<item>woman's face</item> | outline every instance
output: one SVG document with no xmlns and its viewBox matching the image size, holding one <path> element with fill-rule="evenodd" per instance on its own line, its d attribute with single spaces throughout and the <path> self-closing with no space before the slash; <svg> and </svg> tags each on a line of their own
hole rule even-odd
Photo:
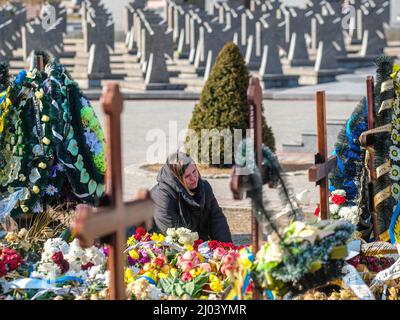
<svg viewBox="0 0 400 320">
<path fill-rule="evenodd" d="M 192 190 L 196 188 L 198 183 L 199 175 L 196 165 L 192 163 L 190 163 L 188 167 L 186 169 L 184 173 L 183 178 L 189 190 Z"/>
</svg>

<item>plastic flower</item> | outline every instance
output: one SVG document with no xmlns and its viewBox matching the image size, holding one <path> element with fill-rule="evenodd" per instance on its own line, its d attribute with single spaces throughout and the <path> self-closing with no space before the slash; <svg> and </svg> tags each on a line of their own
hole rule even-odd
<svg viewBox="0 0 400 320">
<path fill-rule="evenodd" d="M 58 192 L 58 189 L 54 186 L 50 184 L 46 187 L 46 194 L 50 195 L 51 196 L 52 196 Z"/>
<path fill-rule="evenodd" d="M 36 185 L 34 185 L 32 189 L 33 192 L 37 194 L 38 193 L 40 192 L 40 188 Z"/>
<path fill-rule="evenodd" d="M 400 185 L 396 183 L 395 183 L 391 185 L 392 194 L 393 198 L 397 200 L 399 199 L 400 187 Z"/>
<path fill-rule="evenodd" d="M 393 165 L 391 169 L 390 177 L 392 180 L 399 181 L 400 177 L 400 167 L 396 165 Z"/>
<path fill-rule="evenodd" d="M 390 156 L 392 160 L 399 161 L 400 159 L 400 148 L 396 146 L 391 146 L 390 149 Z"/>
</svg>

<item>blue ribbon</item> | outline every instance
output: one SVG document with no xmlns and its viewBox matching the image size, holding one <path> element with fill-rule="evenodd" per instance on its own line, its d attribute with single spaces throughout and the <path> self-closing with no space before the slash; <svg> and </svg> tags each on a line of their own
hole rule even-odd
<svg viewBox="0 0 400 320">
<path fill-rule="evenodd" d="M 147 280 L 150 284 L 156 285 L 155 281 L 151 278 L 147 276 L 141 275 L 143 276 L 138 277 L 137 279 L 143 278 Z"/>
<path fill-rule="evenodd" d="M 78 283 L 82 284 L 84 281 L 80 278 L 72 276 L 62 276 L 64 277 L 60 277 L 54 280 L 48 280 L 47 282 L 50 284 L 61 284 L 70 281 L 78 282 Z"/>
<path fill-rule="evenodd" d="M 391 243 L 394 244 L 396 243 L 395 231 L 396 225 L 399 221 L 398 220 L 400 213 L 400 203 L 399 201 L 394 212 L 392 216 L 391 221 L 389 228 L 389 232 Z"/>
</svg>

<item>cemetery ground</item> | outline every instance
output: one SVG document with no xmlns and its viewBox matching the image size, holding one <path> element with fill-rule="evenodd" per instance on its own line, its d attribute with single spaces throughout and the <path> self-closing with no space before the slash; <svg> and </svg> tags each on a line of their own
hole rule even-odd
<svg viewBox="0 0 400 320">
<path fill-rule="evenodd" d="M 124 196 L 126 200 L 135 196 L 139 188 L 151 188 L 156 182 L 156 173 L 141 168 L 146 162 L 146 151 L 155 141 L 146 140 L 147 133 L 153 129 L 161 129 L 168 137 L 169 131 L 169 124 L 176 125 L 178 132 L 186 128 L 191 116 L 196 101 L 184 100 L 130 100 L 125 102 L 122 117 L 122 136 L 124 171 Z M 315 110 L 315 101 L 306 101 L 264 100 L 265 115 L 268 125 L 272 126 L 276 141 L 278 158 L 285 168 L 290 169 L 290 165 L 301 169 L 302 165 L 309 166 L 313 163 L 314 153 L 287 153 L 282 151 L 282 144 L 299 139 L 303 131 L 311 131 L 316 127 Z M 224 177 L 207 179 L 212 186 L 217 199 L 227 218 L 236 243 L 248 243 L 250 239 L 250 206 L 250 200 L 234 200 L 229 185 L 229 177 Z M 308 181 L 308 175 L 307 170 L 294 171 L 286 172 L 287 181 L 297 194 L 307 189 L 311 191 L 311 203 L 303 209 L 311 218 L 318 203 L 318 190 L 314 183 Z M 327 101 L 327 119 L 340 118 L 347 119 L 356 105 L 357 101 Z M 265 187 L 264 192 L 270 208 L 274 210 L 281 210 L 281 204 L 276 190 Z M 94 108 L 103 123 L 103 114 L 98 101 L 93 101 Z"/>
</svg>

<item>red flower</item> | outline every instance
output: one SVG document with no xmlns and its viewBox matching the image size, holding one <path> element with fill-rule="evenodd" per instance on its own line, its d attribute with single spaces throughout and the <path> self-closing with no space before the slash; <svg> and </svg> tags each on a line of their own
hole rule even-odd
<svg viewBox="0 0 400 320">
<path fill-rule="evenodd" d="M 69 269 L 69 265 L 68 261 L 65 260 L 63 256 L 62 252 L 56 252 L 51 258 L 55 264 L 59 267 L 62 273 L 64 273 L 68 271 Z"/>
<path fill-rule="evenodd" d="M 193 246 L 195 251 L 199 251 L 198 250 L 199 245 L 203 243 L 204 241 L 201 239 L 196 240 L 194 242 L 194 246 Z"/>
<path fill-rule="evenodd" d="M 0 277 L 2 277 L 6 275 L 7 273 L 7 269 L 5 264 L 0 260 Z"/>
<path fill-rule="evenodd" d="M 91 268 L 91 267 L 95 265 L 91 262 L 89 262 L 81 266 L 82 271 L 83 270 L 87 270 Z"/>
<path fill-rule="evenodd" d="M 314 215 L 315 217 L 319 217 L 320 212 L 320 208 L 318 206 L 315 210 Z"/>
<path fill-rule="evenodd" d="M 331 198 L 331 200 L 334 204 L 339 205 L 341 205 L 345 203 L 346 202 L 346 198 L 344 196 L 338 195 L 333 195 Z"/>
<path fill-rule="evenodd" d="M 146 235 L 146 233 L 147 233 L 145 229 L 141 227 L 138 227 L 136 230 L 136 234 L 142 236 Z"/>
<path fill-rule="evenodd" d="M 209 242 L 208 245 L 210 249 L 210 250 L 214 251 L 218 246 L 218 242 L 215 240 L 213 240 Z"/>
<path fill-rule="evenodd" d="M 0 249 L 0 276 L 4 276 L 7 272 L 16 270 L 20 265 L 24 263 L 24 262 L 21 256 L 15 251 L 11 249 L 7 248 L 2 248 L 4 249 Z"/>
<path fill-rule="evenodd" d="M 156 257 L 154 261 L 154 264 L 159 267 L 161 268 L 161 266 L 162 268 L 165 262 L 164 259 L 159 257 Z"/>
</svg>

